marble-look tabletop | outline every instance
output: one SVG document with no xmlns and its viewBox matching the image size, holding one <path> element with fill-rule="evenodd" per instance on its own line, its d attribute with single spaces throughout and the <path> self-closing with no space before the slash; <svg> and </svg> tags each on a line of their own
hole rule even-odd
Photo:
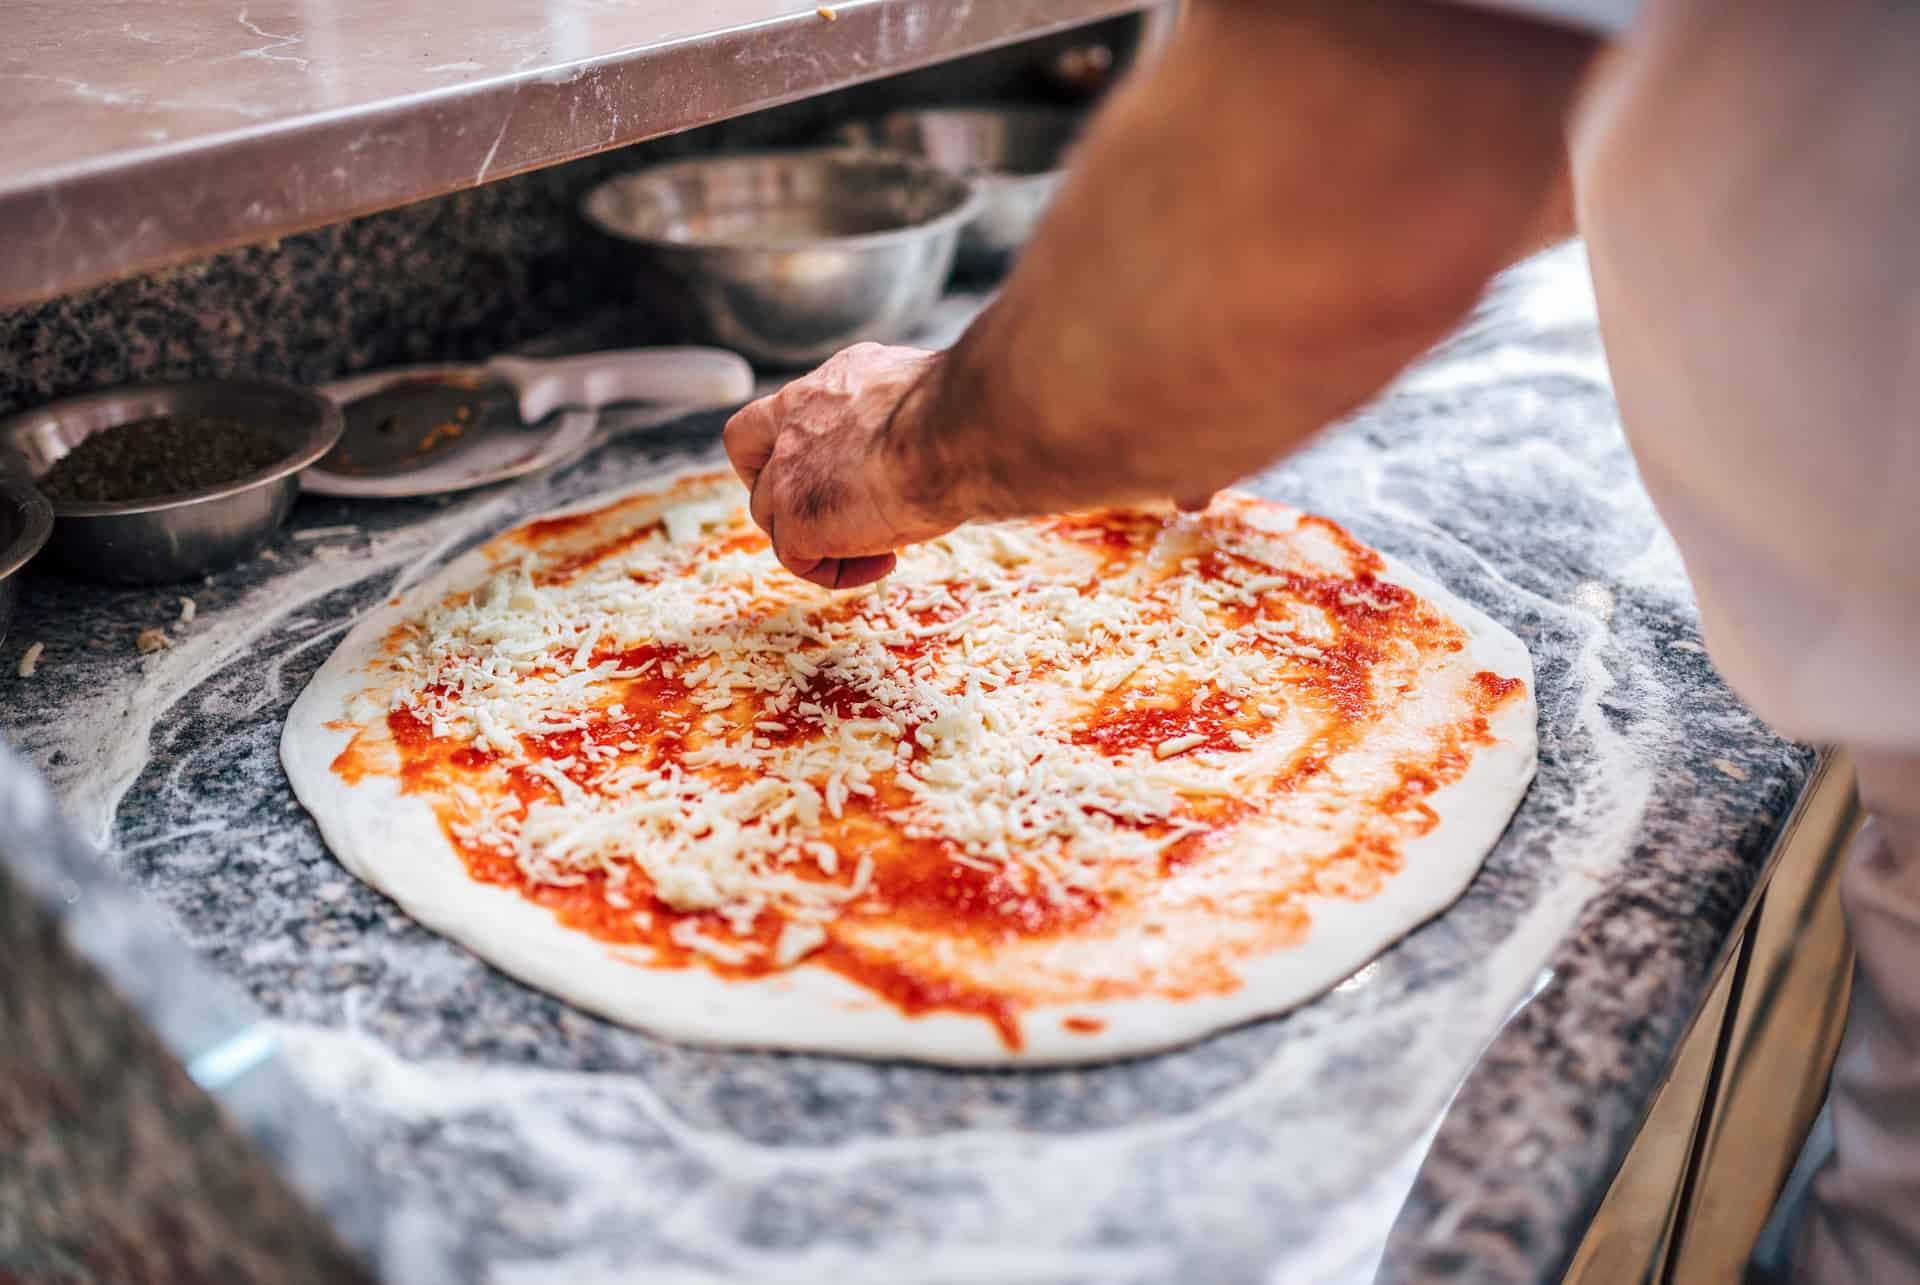
<svg viewBox="0 0 1920 1285">
<path fill-rule="evenodd" d="M 264 1012 L 280 1066 L 331 1110 L 376 1177 L 384 1227 L 349 1235 L 386 1269 L 508 1285 L 599 1282 L 1323 1282 L 1551 1280 L 1572 1252 L 1811 771 L 1814 754 L 1768 733 L 1712 672 L 1677 553 L 1640 486 L 1618 429 L 1579 251 L 1567 247 L 1510 273 L 1468 328 L 1352 421 L 1252 484 L 1258 491 L 1326 514 L 1449 585 L 1519 634 L 1537 664 L 1541 771 L 1512 824 L 1461 901 L 1329 994 L 1296 1011 L 1157 1056 L 1078 1070 L 974 1071 L 681 1047 L 607 1024 L 510 980 L 410 921 L 333 862 L 282 776 L 275 745 L 288 705 L 361 610 L 518 517 L 642 479 L 665 464 L 714 453 L 718 414 L 625 436 L 561 473 L 442 502 L 360 504 L 304 498 L 267 555 L 198 584 L 115 591 L 39 573 L 0 657 L 0 729 L 46 778 L 68 817 L 206 962 Z M 172 646 L 141 657 L 132 640 L 146 626 L 168 627 Z M 46 645 L 36 676 L 13 678 L 14 658 L 34 640 Z"/>
<path fill-rule="evenodd" d="M 183 0 L 133 5 L 106 0 L 7 5 L 0 59 L 0 118 L 9 124 L 0 169 L 0 307 L 54 297 L 88 285 L 415 200 L 1136 9 L 1147 0 L 847 0 L 466 0 L 455 7 L 429 0 Z"/>
</svg>

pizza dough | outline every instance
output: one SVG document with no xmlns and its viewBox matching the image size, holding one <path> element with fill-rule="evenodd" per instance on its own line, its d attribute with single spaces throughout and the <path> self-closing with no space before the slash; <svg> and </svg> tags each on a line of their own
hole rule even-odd
<svg viewBox="0 0 1920 1285">
<path fill-rule="evenodd" d="M 1144 1053 L 1297 1005 L 1335 984 L 1460 895 L 1503 828 L 1535 771 L 1533 667 L 1517 638 L 1440 587 L 1360 545 L 1333 523 L 1231 492 L 1201 516 L 1137 509 L 967 529 L 903 554 L 898 573 L 872 590 L 833 595 L 784 574 L 747 518 L 744 492 L 729 475 L 691 470 L 522 525 L 360 619 L 289 712 L 281 753 L 294 788 L 342 864 L 427 924 L 519 979 L 607 1017 L 677 1040 L 967 1064 L 1069 1062 Z"/>
</svg>

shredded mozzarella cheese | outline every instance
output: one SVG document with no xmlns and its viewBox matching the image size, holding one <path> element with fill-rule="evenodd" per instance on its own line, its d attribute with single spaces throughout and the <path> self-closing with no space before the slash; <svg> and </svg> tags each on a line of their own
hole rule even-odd
<svg viewBox="0 0 1920 1285">
<path fill-rule="evenodd" d="M 872 857 L 820 841 L 821 828 L 859 806 L 877 808 L 906 835 L 944 840 L 952 859 L 1054 897 L 1097 884 L 1106 865 L 1148 862 L 1192 831 L 1186 801 L 1225 792 L 1217 756 L 1175 761 L 1209 737 L 1188 732 L 1121 755 L 1076 742 L 1066 732 L 1101 700 L 1149 701 L 1168 691 L 1212 692 L 1232 703 L 1273 686 L 1286 665 L 1318 658 L 1327 623 L 1316 613 L 1260 610 L 1288 582 L 1280 567 L 1195 577 L 1142 557 L 1108 577 L 1091 554 L 1028 525 L 967 527 L 903 554 L 894 577 L 868 592 L 835 596 L 772 571 L 770 554 L 701 538 L 751 530 L 734 491 L 668 509 L 658 529 L 564 577 L 531 552 L 428 610 L 405 629 L 388 659 L 392 709 L 407 711 L 439 737 L 490 753 L 547 787 L 535 802 L 460 796 L 459 839 L 509 858 L 532 884 L 563 887 L 601 876 L 611 905 L 636 875 L 671 909 L 714 913 L 735 936 L 724 941 L 689 920 L 673 925 L 675 942 L 727 964 L 768 953 L 745 936 L 765 911 L 785 917 L 770 962 L 786 967 L 820 946 L 826 924 L 862 895 L 872 877 Z M 555 760 L 539 740 L 589 729 L 606 716 L 675 721 L 680 753 L 654 767 L 632 761 L 632 736 Z M 691 712 L 641 707 L 624 683 L 645 678 L 685 693 Z M 1249 750 L 1255 738 L 1235 728 L 1229 743 Z M 1277 719 L 1283 708 L 1265 700 L 1252 707 Z"/>
</svg>

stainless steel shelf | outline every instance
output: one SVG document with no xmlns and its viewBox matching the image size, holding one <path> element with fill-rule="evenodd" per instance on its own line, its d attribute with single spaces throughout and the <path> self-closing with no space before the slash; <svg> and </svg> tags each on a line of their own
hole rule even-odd
<svg viewBox="0 0 1920 1285">
<path fill-rule="evenodd" d="M 850 0 L 822 8 L 813 0 L 390 0 L 175 0 L 134 6 L 110 0 L 14 0 L 6 6 L 0 60 L 0 307 L 14 306 L 213 251 L 359 215 L 1001 44 L 1146 7 L 1143 0 Z"/>
</svg>

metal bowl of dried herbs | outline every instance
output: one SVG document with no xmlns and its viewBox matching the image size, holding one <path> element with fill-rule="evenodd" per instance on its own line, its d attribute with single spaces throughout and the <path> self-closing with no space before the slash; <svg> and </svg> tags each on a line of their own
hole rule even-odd
<svg viewBox="0 0 1920 1285">
<path fill-rule="evenodd" d="M 123 583 L 157 583 L 199 575 L 249 557 L 282 525 L 298 492 L 298 472 L 329 451 L 342 430 L 341 413 L 328 399 L 302 388 L 265 380 L 217 379 L 131 386 L 70 397 L 0 420 L 0 451 L 13 457 L 52 505 L 55 521 L 48 552 L 78 574 Z"/>
</svg>

